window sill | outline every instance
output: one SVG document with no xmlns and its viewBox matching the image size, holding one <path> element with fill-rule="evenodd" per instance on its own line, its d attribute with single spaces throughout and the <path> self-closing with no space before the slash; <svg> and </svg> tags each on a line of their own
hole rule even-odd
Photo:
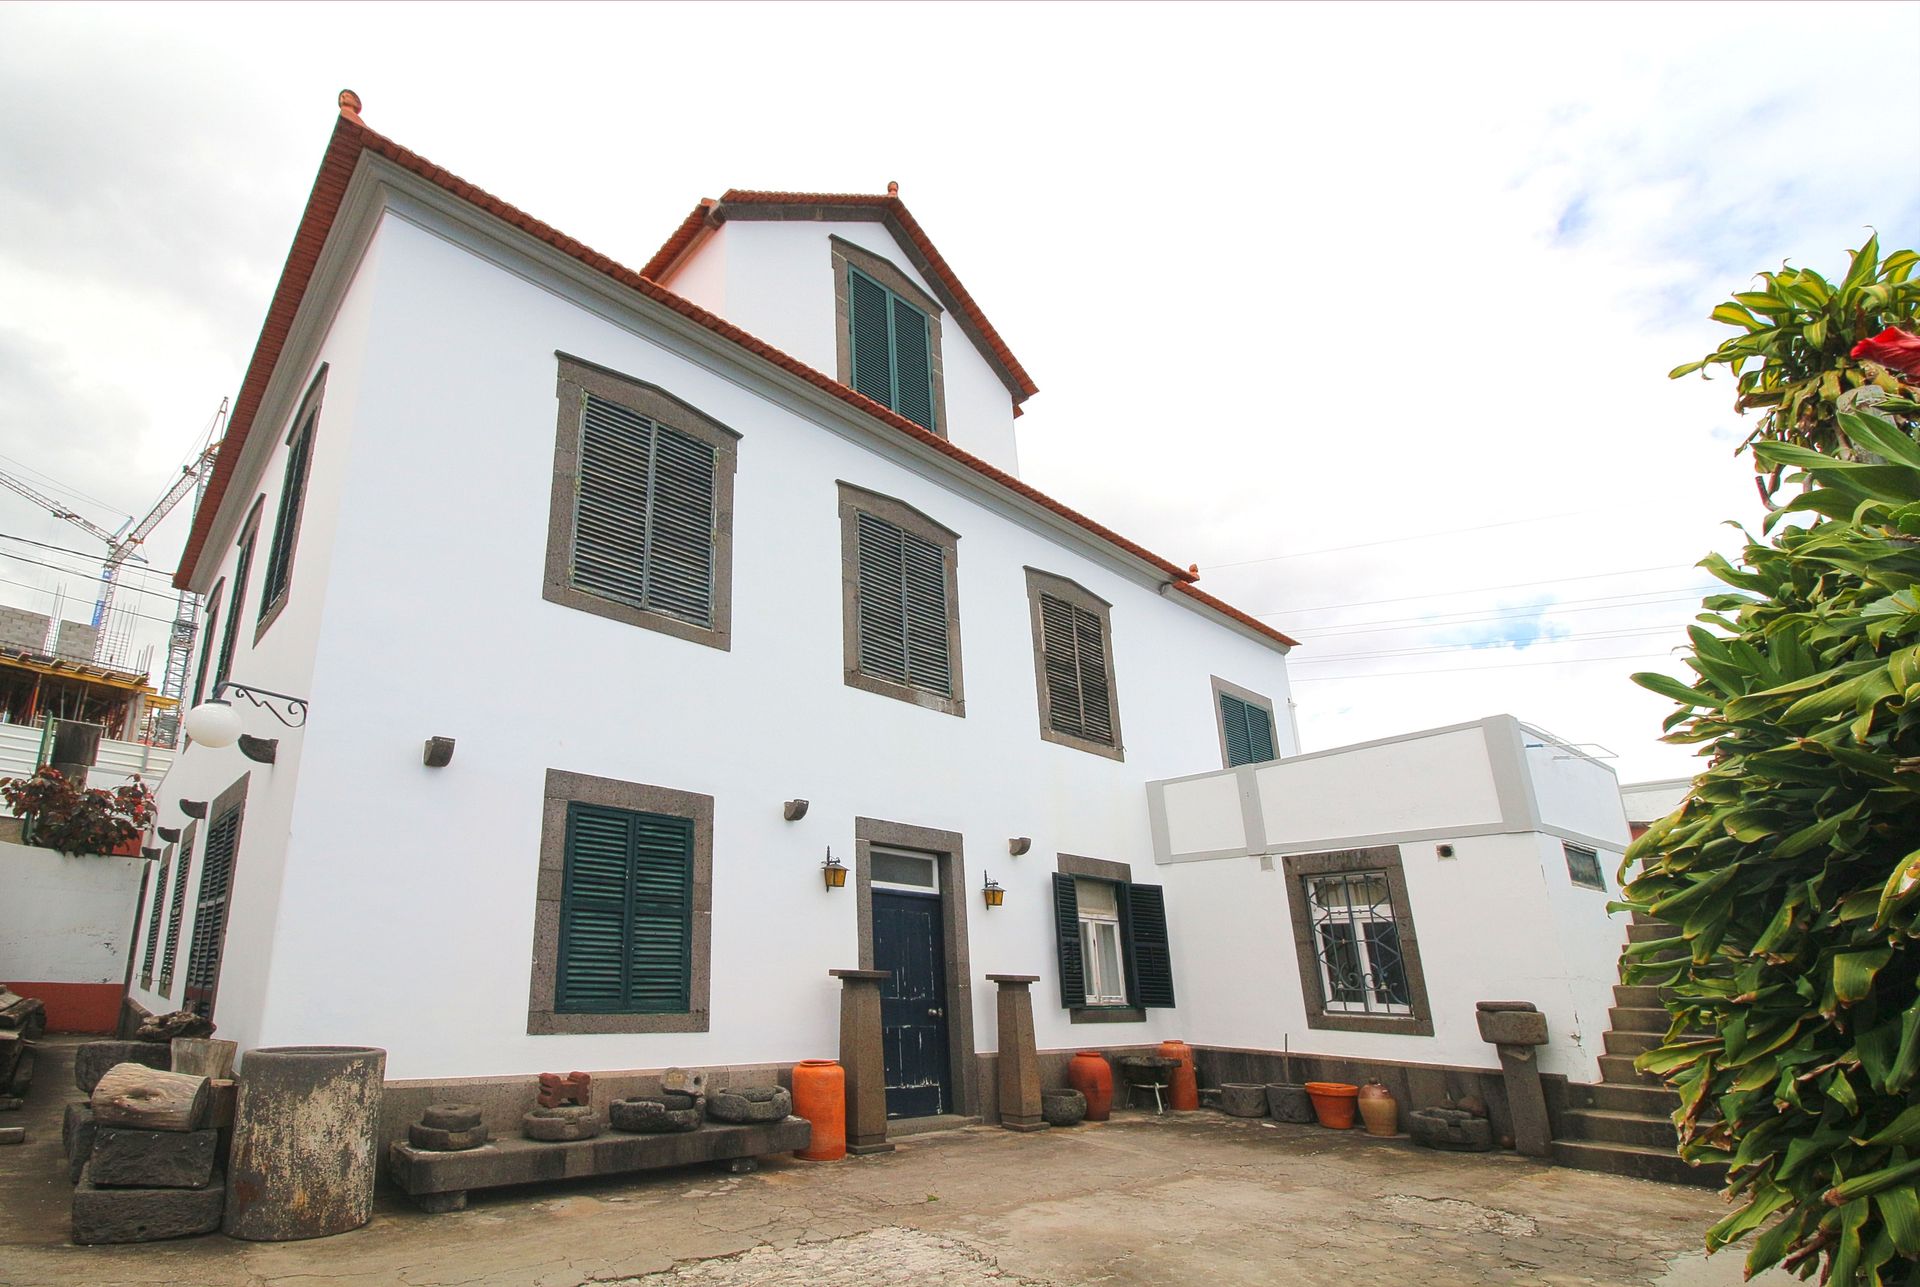
<svg viewBox="0 0 1920 1287">
<path fill-rule="evenodd" d="M 1309 1029 L 1432 1037 L 1434 1030 L 1431 1018 L 1414 1015 L 1357 1014 L 1334 1012 L 1308 1013 L 1307 1020 Z"/>
<path fill-rule="evenodd" d="M 1040 736 L 1045 741 L 1118 761 L 1124 762 L 1124 748 L 1118 745 L 1099 742 L 1075 735 L 1057 731 L 1043 723 Z"/>
<path fill-rule="evenodd" d="M 961 696 L 947 697 L 932 691 L 850 670 L 844 676 L 846 686 L 960 718 L 965 718 L 965 702 Z"/>
<path fill-rule="evenodd" d="M 1075 1024 L 1092 1023 L 1124 1023 L 1145 1022 L 1146 1016 L 1144 1008 L 1124 1005 L 1096 1005 L 1070 1008 L 1070 1022 Z"/>
<path fill-rule="evenodd" d="M 724 651 L 730 651 L 730 635 L 728 629 L 718 624 L 718 605 L 716 605 L 716 626 L 704 627 L 673 617 L 600 596 L 573 586 L 568 580 L 554 578 L 551 567 L 543 589 L 543 597 L 547 602 L 643 628 Z"/>
<path fill-rule="evenodd" d="M 532 1035 L 595 1034 L 629 1034 L 709 1031 L 709 1015 L 704 1011 L 673 1013 L 569 1013 L 534 1011 L 528 1015 L 527 1032 Z"/>
</svg>

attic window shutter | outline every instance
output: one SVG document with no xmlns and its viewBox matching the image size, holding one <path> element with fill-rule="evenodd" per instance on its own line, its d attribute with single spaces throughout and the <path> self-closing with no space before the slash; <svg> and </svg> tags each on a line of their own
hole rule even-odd
<svg viewBox="0 0 1920 1287">
<path fill-rule="evenodd" d="M 689 1009 L 692 873 L 692 822 L 687 819 L 574 803 L 569 808 L 555 1003 L 559 1012 L 638 1013 L 682 1013 Z"/>
<path fill-rule="evenodd" d="M 850 317 L 853 385 L 856 391 L 890 408 L 894 406 L 890 333 L 891 329 L 891 295 L 885 288 L 855 270 L 850 275 Z"/>
<path fill-rule="evenodd" d="M 1271 715 L 1265 708 L 1227 693 L 1221 693 L 1219 698 L 1229 766 L 1269 762 L 1276 758 L 1273 741 Z"/>
<path fill-rule="evenodd" d="M 951 697 L 952 681 L 946 587 L 946 553 L 940 546 L 862 511 L 856 514 L 859 575 L 858 597 L 859 663 L 863 673 Z"/>
<path fill-rule="evenodd" d="M 895 409 L 904 417 L 925 428 L 933 428 L 933 411 L 931 359 L 927 317 L 918 310 L 896 297 L 892 300 L 896 379 Z"/>
<path fill-rule="evenodd" d="M 1132 884 L 1127 887 L 1126 907 L 1136 999 L 1139 1006 L 1169 1008 L 1176 1006 L 1162 886 Z"/>
<path fill-rule="evenodd" d="M 576 502 L 572 580 L 579 589 L 703 626 L 712 625 L 715 531 L 715 452 L 711 446 L 613 402 L 589 394 L 584 397 Z"/>
<path fill-rule="evenodd" d="M 927 429 L 935 428 L 931 324 L 927 314 L 858 270 L 849 269 L 849 322 L 853 388 Z"/>
<path fill-rule="evenodd" d="M 316 416 L 310 415 L 289 448 L 280 500 L 268 560 L 259 614 L 263 617 L 284 597 L 289 584 L 296 536 L 303 508 Z"/>
<path fill-rule="evenodd" d="M 1110 677 L 1107 673 L 1103 622 L 1097 614 L 1050 595 L 1040 595 L 1043 658 L 1048 690 L 1048 717 L 1050 727 L 1057 732 L 1111 745 L 1113 741 Z"/>
<path fill-rule="evenodd" d="M 1056 924 L 1061 1000 L 1062 1007 L 1077 1008 L 1085 1005 L 1085 988 L 1076 884 L 1073 876 L 1056 873 L 1052 876 Z"/>
</svg>

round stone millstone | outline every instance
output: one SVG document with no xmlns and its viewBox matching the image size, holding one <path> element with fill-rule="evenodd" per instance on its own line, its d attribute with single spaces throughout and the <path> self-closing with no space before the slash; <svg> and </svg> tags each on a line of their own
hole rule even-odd
<svg viewBox="0 0 1920 1287">
<path fill-rule="evenodd" d="M 708 1097 L 707 1115 L 714 1120 L 731 1123 L 756 1123 L 781 1121 L 791 1113 L 792 1103 L 791 1093 L 783 1087 L 747 1087 L 717 1091 Z"/>
<path fill-rule="evenodd" d="M 1413 1110 L 1406 1118 L 1407 1131 L 1416 1144 L 1444 1151 L 1490 1151 L 1493 1146 L 1492 1129 L 1487 1120 L 1456 1109 L 1428 1108 Z"/>
<path fill-rule="evenodd" d="M 522 1120 L 522 1134 L 529 1139 L 545 1142 L 564 1142 L 594 1138 L 601 1132 L 601 1124 L 592 1114 L 591 1107 L 571 1105 L 552 1108 L 537 1108 L 525 1114 Z"/>
<path fill-rule="evenodd" d="M 664 1133 L 698 1129 L 704 1119 L 705 1102 L 704 1097 L 665 1091 L 659 1099 L 637 1097 L 612 1101 L 609 1107 L 611 1127 L 617 1131 L 640 1133 Z"/>
<path fill-rule="evenodd" d="M 480 1147 L 488 1142 L 489 1137 L 485 1126 L 477 1126 L 463 1130 L 452 1130 L 416 1123 L 408 1127 L 409 1143 L 416 1149 L 441 1152 L 464 1151 Z"/>
<path fill-rule="evenodd" d="M 440 1130 L 462 1132 L 481 1126 L 483 1116 L 481 1107 L 476 1104 L 455 1102 L 431 1105 L 423 1111 L 421 1125 Z"/>
</svg>

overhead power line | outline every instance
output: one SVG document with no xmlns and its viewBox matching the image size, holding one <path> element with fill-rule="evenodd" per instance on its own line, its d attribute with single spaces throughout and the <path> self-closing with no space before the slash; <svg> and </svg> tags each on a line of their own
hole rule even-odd
<svg viewBox="0 0 1920 1287">
<path fill-rule="evenodd" d="M 1332 682 L 1357 679 L 1374 679 L 1403 676 L 1458 673 L 1472 671 L 1499 670 L 1546 665 L 1565 666 L 1607 662 L 1665 659 L 1670 658 L 1670 653 L 1660 653 L 1516 662 L 1495 665 L 1430 668 L 1406 670 L 1364 672 L 1355 674 L 1318 676 L 1304 675 L 1298 677 L 1301 683 Z"/>
<path fill-rule="evenodd" d="M 1573 633 L 1551 638 L 1543 637 L 1523 642 L 1494 640 L 1305 657 L 1290 664 L 1317 664 L 1386 657 L 1397 657 L 1511 647 L 1517 649 L 1538 647 L 1600 639 L 1613 639 L 1669 633 L 1683 629 L 1686 623 L 1680 622 L 1645 628 L 1626 628 Z"/>
<path fill-rule="evenodd" d="M 0 550 L 0 557 L 61 572 L 71 576 L 87 578 L 96 581 L 100 578 L 98 573 L 89 574 L 85 571 L 35 559 L 8 551 Z M 173 594 L 158 591 L 135 585 L 123 584 L 119 588 L 129 592 L 147 595 L 172 601 L 177 597 Z"/>
<path fill-rule="evenodd" d="M 1250 613 L 1257 617 L 1287 616 L 1302 613 L 1415 601 L 1427 599 L 1457 597 L 1463 595 L 1559 584 L 1671 570 L 1691 569 L 1697 565 L 1690 563 L 1647 567 L 1569 576 L 1559 576 L 1532 581 L 1512 582 L 1472 588 L 1401 596 L 1390 598 L 1288 608 Z"/>
<path fill-rule="evenodd" d="M 42 585 L 20 582 L 0 577 L 0 584 L 18 587 L 49 595 L 55 595 L 59 592 Z M 172 618 L 160 618 L 126 609 L 121 609 L 127 615 L 171 627 L 174 623 Z"/>
<path fill-rule="evenodd" d="M 1342 625 L 1322 631 L 1299 631 L 1300 639 L 1306 643 L 1352 635 L 1385 632 L 1401 632 L 1424 628 L 1436 629 L 1537 615 L 1543 617 L 1602 611 L 1617 611 L 1654 606 L 1667 602 L 1695 600 L 1719 587 L 1703 587 L 1676 592 L 1646 592 L 1640 594 L 1559 600 L 1543 604 L 1517 606 L 1486 613 L 1454 613 L 1431 617 L 1402 617 Z"/>
<path fill-rule="evenodd" d="M 1202 571 L 1216 571 L 1305 557 L 1428 540 L 1443 536 L 1471 533 L 1513 526 L 1526 525 L 1588 515 L 1602 511 L 1587 510 L 1504 521 L 1416 534 L 1336 547 L 1326 547 L 1231 562 L 1202 565 Z"/>
</svg>

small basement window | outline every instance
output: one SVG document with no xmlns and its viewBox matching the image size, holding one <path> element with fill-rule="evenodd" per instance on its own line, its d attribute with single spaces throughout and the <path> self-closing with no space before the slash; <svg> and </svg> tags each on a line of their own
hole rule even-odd
<svg viewBox="0 0 1920 1287">
<path fill-rule="evenodd" d="M 1597 852 L 1592 849 L 1568 843 L 1563 843 L 1563 850 L 1570 878 L 1573 884 L 1586 888 L 1603 891 L 1607 888 Z"/>
</svg>

